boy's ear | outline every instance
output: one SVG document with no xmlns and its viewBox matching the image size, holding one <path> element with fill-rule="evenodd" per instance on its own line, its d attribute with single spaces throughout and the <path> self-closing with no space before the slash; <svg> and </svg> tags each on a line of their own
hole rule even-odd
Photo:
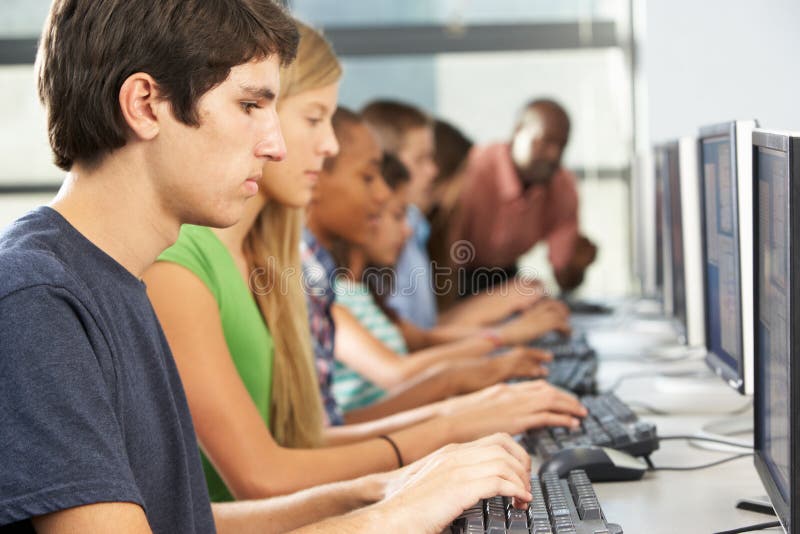
<svg viewBox="0 0 800 534">
<path fill-rule="evenodd" d="M 159 116 L 162 112 L 166 101 L 160 97 L 158 87 L 154 79 L 148 73 L 134 73 L 125 80 L 119 92 L 119 105 L 127 125 L 136 136 L 143 140 L 150 140 L 158 134 L 160 129 Z"/>
</svg>

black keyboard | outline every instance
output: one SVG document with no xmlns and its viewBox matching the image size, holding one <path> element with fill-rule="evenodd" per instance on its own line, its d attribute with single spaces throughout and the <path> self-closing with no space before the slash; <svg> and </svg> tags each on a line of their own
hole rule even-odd
<svg viewBox="0 0 800 534">
<path fill-rule="evenodd" d="M 558 427 L 531 430 L 526 433 L 523 440 L 528 450 L 545 460 L 561 449 L 595 445 L 613 448 L 626 452 L 634 456 L 648 456 L 659 447 L 655 425 L 641 420 L 625 403 L 612 393 L 599 395 L 589 395 L 579 398 L 589 412 L 579 428 L 573 429 Z"/>
<path fill-rule="evenodd" d="M 565 301 L 571 312 L 575 314 L 588 315 L 610 315 L 614 310 L 610 307 L 601 303 L 581 300 L 573 300 L 569 299 Z"/>
<path fill-rule="evenodd" d="M 531 490 L 534 499 L 526 510 L 513 508 L 507 498 L 499 497 L 483 500 L 463 512 L 450 527 L 450 534 L 622 534 L 623 530 L 619 525 L 607 522 L 593 487 L 585 472 L 581 470 L 572 470 L 566 479 L 559 479 L 555 473 L 544 474 L 541 479 L 531 476 Z"/>
<path fill-rule="evenodd" d="M 583 395 L 594 394 L 597 390 L 597 379 L 598 361 L 596 357 L 582 358 L 567 358 L 564 357 L 555 359 L 546 365 L 549 372 L 547 377 L 547 381 L 554 385 L 572 392 L 578 395 Z"/>
<path fill-rule="evenodd" d="M 594 394 L 597 390 L 596 378 L 598 366 L 598 359 L 595 351 L 587 342 L 584 335 L 577 333 L 568 338 L 555 334 L 549 334 L 534 342 L 531 346 L 552 352 L 554 359 L 547 366 L 549 372 L 547 380 L 554 385 L 569 390 L 578 395 Z"/>
<path fill-rule="evenodd" d="M 554 359 L 565 358 L 579 358 L 583 359 L 597 356 L 594 350 L 588 343 L 584 334 L 580 333 L 575 333 L 569 337 L 564 337 L 560 334 L 550 333 L 538 339 L 531 343 L 531 347 L 538 348 L 552 352 Z"/>
</svg>

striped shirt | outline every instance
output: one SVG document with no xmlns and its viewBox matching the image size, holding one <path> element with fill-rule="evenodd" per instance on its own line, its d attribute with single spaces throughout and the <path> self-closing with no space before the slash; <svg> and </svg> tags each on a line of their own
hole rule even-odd
<svg viewBox="0 0 800 534">
<path fill-rule="evenodd" d="M 406 342 L 399 328 L 381 309 L 365 284 L 338 278 L 334 283 L 335 301 L 348 309 L 359 322 L 363 326 L 376 338 L 395 353 L 404 355 L 408 353 Z M 385 391 L 365 377 L 336 359 L 333 377 L 333 393 L 337 403 L 345 412 L 372 404 L 384 396 Z"/>
</svg>

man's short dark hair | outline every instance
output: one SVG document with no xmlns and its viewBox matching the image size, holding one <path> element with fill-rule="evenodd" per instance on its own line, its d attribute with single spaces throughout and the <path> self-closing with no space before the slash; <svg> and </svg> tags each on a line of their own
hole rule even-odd
<svg viewBox="0 0 800 534">
<path fill-rule="evenodd" d="M 400 187 L 410 182 L 410 174 L 407 168 L 397 156 L 388 152 L 384 152 L 381 164 L 381 173 L 385 181 L 391 190 L 395 191 Z"/>
<path fill-rule="evenodd" d="M 54 0 L 40 40 L 36 63 L 39 98 L 47 110 L 49 139 L 58 167 L 68 171 L 76 160 L 93 164 L 106 154 L 125 145 L 129 131 L 119 106 L 119 92 L 124 81 L 135 72 L 145 72 L 154 78 L 160 90 L 171 105 L 174 118 L 188 125 L 199 126 L 197 103 L 201 96 L 227 78 L 231 68 L 254 59 L 277 56 L 284 65 L 291 63 L 295 56 L 299 38 L 295 23 L 282 9 L 270 0 Z"/>
</svg>

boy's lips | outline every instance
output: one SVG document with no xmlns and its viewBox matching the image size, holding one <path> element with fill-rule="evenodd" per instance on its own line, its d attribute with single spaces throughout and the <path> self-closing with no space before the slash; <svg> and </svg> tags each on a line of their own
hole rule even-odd
<svg viewBox="0 0 800 534">
<path fill-rule="evenodd" d="M 254 195 L 258 193 L 259 187 L 259 183 L 261 176 L 262 175 L 255 175 L 250 177 L 245 180 L 244 184 L 246 189 L 249 193 Z"/>
</svg>

